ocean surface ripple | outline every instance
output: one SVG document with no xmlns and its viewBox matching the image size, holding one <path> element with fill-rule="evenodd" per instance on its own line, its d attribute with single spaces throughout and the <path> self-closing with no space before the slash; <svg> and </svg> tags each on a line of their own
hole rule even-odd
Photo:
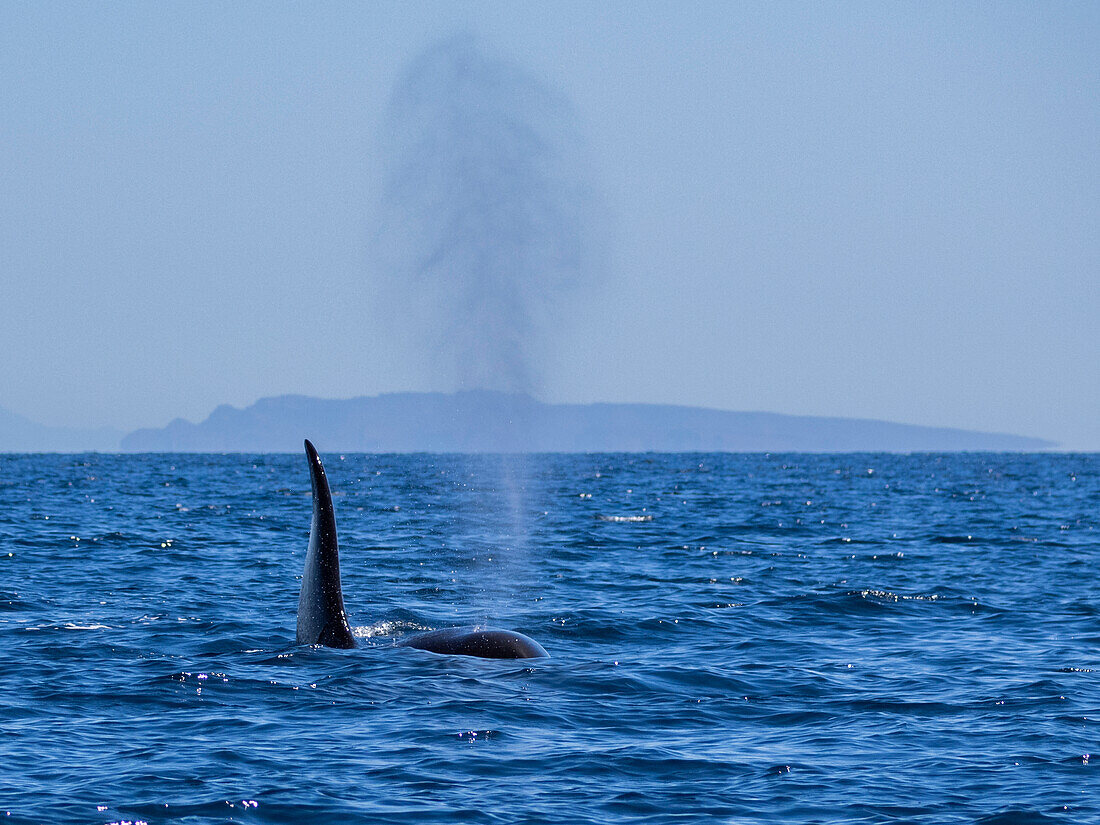
<svg viewBox="0 0 1100 825">
<path fill-rule="evenodd" d="M 0 821 L 16 823 L 414 822 L 525 823 L 1100 823 L 1100 455 L 933 454 L 921 455 L 326 455 L 338 517 L 345 599 L 362 646 L 350 652 L 294 645 L 295 614 L 310 517 L 310 477 L 301 455 L 0 455 Z M 395 647 L 396 638 L 419 629 L 485 622 L 526 632 L 551 651 L 549 661 L 488 661 Z"/>
</svg>

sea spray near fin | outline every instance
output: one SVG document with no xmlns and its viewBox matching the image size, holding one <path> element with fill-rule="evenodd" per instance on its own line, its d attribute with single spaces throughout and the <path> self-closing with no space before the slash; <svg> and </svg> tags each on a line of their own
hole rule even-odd
<svg viewBox="0 0 1100 825">
<path fill-rule="evenodd" d="M 316 644 L 339 648 L 355 648 L 356 642 L 348 623 L 342 595 L 334 508 L 324 467 L 314 446 L 307 439 L 304 444 L 311 472 L 313 510 L 308 550 L 302 580 L 297 619 L 297 644 Z"/>
<path fill-rule="evenodd" d="M 356 641 L 349 625 L 342 597 L 334 508 L 324 467 L 316 450 L 309 440 L 305 440 L 305 449 L 311 472 L 313 510 L 308 551 L 302 581 L 297 620 L 297 643 L 340 648 L 355 648 Z M 548 653 L 539 643 L 524 635 L 513 631 L 479 626 L 468 626 L 435 630 L 416 634 L 399 642 L 399 646 L 411 647 L 436 653 L 506 659 L 535 658 L 548 657 Z"/>
</svg>

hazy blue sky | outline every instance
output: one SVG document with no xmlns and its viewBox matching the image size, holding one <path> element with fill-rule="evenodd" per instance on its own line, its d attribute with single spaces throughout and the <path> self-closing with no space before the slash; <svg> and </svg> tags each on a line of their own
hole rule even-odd
<svg viewBox="0 0 1100 825">
<path fill-rule="evenodd" d="M 599 199 L 590 219 L 600 264 L 585 271 L 590 284 L 562 291 L 553 320 L 531 345 L 536 394 L 549 401 L 639 401 L 873 418 L 1037 435 L 1095 451 L 1100 442 L 1100 3 L 760 3 L 641 4 L 367 3 L 0 3 L 0 405 L 49 425 L 160 426 L 176 415 L 201 420 L 219 403 L 245 404 L 281 392 L 341 397 L 411 389 L 451 389 L 426 340 L 404 334 L 389 275 L 374 248 L 392 155 L 379 151 L 394 83 L 431 44 L 460 31 L 573 106 L 572 125 L 588 147 L 577 174 Z"/>
</svg>

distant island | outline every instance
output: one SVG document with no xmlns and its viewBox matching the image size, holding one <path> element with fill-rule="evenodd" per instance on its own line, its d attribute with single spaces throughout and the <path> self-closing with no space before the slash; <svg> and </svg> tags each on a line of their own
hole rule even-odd
<svg viewBox="0 0 1100 825">
<path fill-rule="evenodd" d="M 73 453 L 94 451 L 103 452 L 118 452 L 123 432 L 109 428 L 86 429 L 45 426 L 0 407 L 0 453 L 50 452 Z"/>
<path fill-rule="evenodd" d="M 738 412 L 683 406 L 644 404 L 546 404 L 525 395 L 478 390 L 453 393 L 395 393 L 336 401 L 293 395 L 262 399 L 242 410 L 223 404 L 199 425 L 178 418 L 162 429 L 140 429 L 120 439 L 123 452 L 298 452 L 307 436 L 324 451 L 363 452 L 713 452 L 835 452 L 1038 451 L 1056 447 L 1054 442 L 1022 436 L 900 424 L 873 420 L 788 415 L 764 412 Z"/>
</svg>

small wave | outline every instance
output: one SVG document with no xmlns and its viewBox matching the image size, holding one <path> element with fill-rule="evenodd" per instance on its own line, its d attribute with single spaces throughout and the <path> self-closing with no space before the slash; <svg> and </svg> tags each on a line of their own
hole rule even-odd
<svg viewBox="0 0 1100 825">
<path fill-rule="evenodd" d="M 622 523 L 634 523 L 649 522 L 653 521 L 653 515 L 631 515 L 627 516 L 607 515 L 597 515 L 596 519 L 603 522 Z"/>
<path fill-rule="evenodd" d="M 1032 809 L 1011 808 L 976 819 L 977 825 L 1024 825 L 1040 825 L 1040 823 L 1052 823 L 1060 821 Z"/>
<path fill-rule="evenodd" d="M 919 603 L 929 603 L 958 602 L 958 599 L 946 599 L 939 593 L 900 593 L 888 590 L 875 588 L 824 593 L 804 593 L 773 597 L 762 600 L 759 604 L 784 608 L 795 604 L 809 606 L 825 615 L 844 616 L 870 611 L 891 610 L 906 604 Z M 966 600 L 965 605 L 972 613 L 985 608 L 973 600 Z M 814 620 L 820 619 L 819 614 Z"/>
<path fill-rule="evenodd" d="M 229 683 L 229 676 L 226 672 L 210 671 L 201 672 L 185 671 L 178 671 L 167 676 L 166 678 L 171 681 L 182 682 L 187 682 L 192 681 L 200 683 L 213 681 L 218 682 Z"/>
<path fill-rule="evenodd" d="M 470 730 L 457 733 L 455 737 L 463 741 L 470 742 L 482 741 L 496 738 L 500 735 L 498 731 L 491 729 L 483 730 Z"/>
<path fill-rule="evenodd" d="M 20 629 L 27 632 L 66 630 L 96 630 L 111 629 L 111 626 L 98 623 L 81 624 L 73 622 L 58 623 L 49 622 L 40 624 L 24 624 Z"/>
</svg>

